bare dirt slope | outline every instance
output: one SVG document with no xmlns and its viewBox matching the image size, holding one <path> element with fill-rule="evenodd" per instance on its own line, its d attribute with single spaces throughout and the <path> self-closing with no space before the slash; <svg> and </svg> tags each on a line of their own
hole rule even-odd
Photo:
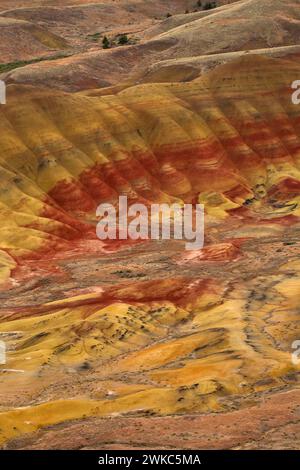
<svg viewBox="0 0 300 470">
<path fill-rule="evenodd" d="M 138 79 L 143 82 L 156 82 L 181 81 L 189 81 L 215 68 L 220 65 L 236 60 L 241 57 L 249 55 L 256 55 L 274 58 L 285 58 L 293 61 L 298 62 L 300 57 L 300 44 L 298 45 L 259 49 L 248 51 L 241 51 L 190 57 L 186 57 L 178 59 L 169 59 L 156 62 L 145 69 L 138 75 Z"/>
<path fill-rule="evenodd" d="M 37 25 L 45 27 L 54 33 L 60 35 L 70 42 L 75 47 L 79 45 L 89 47 L 97 43 L 95 34 L 101 34 L 105 33 L 114 36 L 119 32 L 130 33 L 141 33 L 149 27 L 164 19 L 167 14 L 172 14 L 183 13 L 187 7 L 193 5 L 193 0 L 177 0 L 173 1 L 139 2 L 134 1 L 124 2 L 88 2 L 76 3 L 69 5 L 61 1 L 55 6 L 49 4 L 42 7 L 35 7 L 29 4 L 27 7 L 2 11 L 1 16 L 9 18 L 14 18 L 26 20 L 32 22 Z"/>
<path fill-rule="evenodd" d="M 19 60 L 26 60 L 35 58 L 49 54 L 55 51 L 60 51 L 67 48 L 67 42 L 62 38 L 43 28 L 28 21 L 11 18 L 6 18 L 0 17 L 0 41 L 1 45 L 0 50 L 0 62 L 4 63 Z"/>
<path fill-rule="evenodd" d="M 296 0 L 287 2 L 283 0 L 244 0 L 206 12 L 196 12 L 191 14 L 174 16 L 141 33 L 139 39 L 133 31 L 136 26 L 132 26 L 132 35 L 133 45 L 112 48 L 104 51 L 98 43 L 84 49 L 68 58 L 15 69 L 2 76 L 7 82 L 41 84 L 73 91 L 88 88 L 118 85 L 127 80 L 131 83 L 143 81 L 187 80 L 193 78 L 198 74 L 219 64 L 235 58 L 234 51 L 238 55 L 253 50 L 260 50 L 262 54 L 272 55 L 275 48 L 282 47 L 291 47 L 299 45 L 300 1 Z M 205 56 L 222 55 L 219 61 L 211 59 L 207 68 Z M 170 70 L 166 69 L 165 60 L 173 60 Z M 285 49 L 281 49 L 280 56 L 285 56 Z M 115 63 L 114 71 L 109 64 Z M 287 49 L 286 55 L 290 55 L 291 50 Z M 152 79 L 152 69 L 156 70 Z M 161 33 L 162 28 L 167 31 Z"/>
<path fill-rule="evenodd" d="M 159 38 L 171 38 L 176 40 L 176 44 L 168 53 L 175 57 L 200 55 L 242 50 L 252 50 L 266 47 L 270 48 L 281 46 L 294 45 L 299 42 L 300 4 L 298 0 L 247 0 L 230 5 L 229 7 L 213 10 L 211 15 L 200 18 L 163 33 Z"/>
</svg>

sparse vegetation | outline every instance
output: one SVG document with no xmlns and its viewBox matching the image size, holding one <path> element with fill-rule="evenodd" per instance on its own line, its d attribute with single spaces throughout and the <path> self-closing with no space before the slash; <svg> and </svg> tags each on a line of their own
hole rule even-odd
<svg viewBox="0 0 300 470">
<path fill-rule="evenodd" d="M 118 270 L 112 273 L 113 274 L 120 276 L 118 277 L 125 278 L 136 278 L 145 277 L 146 275 L 145 273 L 141 273 L 133 272 L 130 270 Z"/>
<path fill-rule="evenodd" d="M 92 34 L 87 35 L 87 38 L 95 42 L 97 42 L 101 37 L 101 33 L 97 32 Z"/>
<path fill-rule="evenodd" d="M 0 73 L 5 73 L 17 68 L 36 63 L 44 61 L 49 61 L 58 59 L 68 57 L 73 54 L 57 54 L 57 55 L 46 57 L 42 57 L 29 60 L 23 60 L 0 64 Z"/>
<path fill-rule="evenodd" d="M 208 10 L 213 9 L 217 7 L 217 3 L 215 2 L 208 2 L 204 5 L 203 9 L 206 10 Z"/>
<path fill-rule="evenodd" d="M 110 48 L 110 42 L 108 38 L 106 37 L 108 36 L 104 36 L 102 41 L 102 45 L 103 49 L 107 49 Z"/>
<path fill-rule="evenodd" d="M 121 34 L 123 35 L 120 35 L 118 39 L 118 43 L 119 45 L 123 45 L 128 44 L 129 40 L 127 35 L 125 34 Z"/>
</svg>

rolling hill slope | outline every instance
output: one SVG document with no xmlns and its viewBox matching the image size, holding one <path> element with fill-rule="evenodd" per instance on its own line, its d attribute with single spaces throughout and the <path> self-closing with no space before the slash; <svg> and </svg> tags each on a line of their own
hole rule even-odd
<svg viewBox="0 0 300 470">
<path fill-rule="evenodd" d="M 0 40 L 1 44 L 0 51 L 0 63 L 6 63 L 21 60 L 28 60 L 41 57 L 52 52 L 59 51 L 67 48 L 68 46 L 67 42 L 62 38 L 28 21 L 0 17 Z"/>
<path fill-rule="evenodd" d="M 36 247 L 49 244 L 49 248 L 81 233 L 72 217 L 79 217 L 82 222 L 94 217 L 96 206 L 103 201 L 116 201 L 119 194 L 126 194 L 130 200 L 163 201 L 180 200 L 188 202 L 200 197 L 202 201 L 208 191 L 230 203 L 229 207 L 240 207 L 247 201 L 257 198 L 254 207 L 268 213 L 269 199 L 282 199 L 282 203 L 287 205 L 286 214 L 291 213 L 299 195 L 299 124 L 300 108 L 291 103 L 291 84 L 300 74 L 297 63 L 253 56 L 246 57 L 218 68 L 209 74 L 188 84 L 152 84 L 130 88 L 116 95 L 97 96 L 97 91 L 86 94 L 71 94 L 25 86 L 8 86 L 8 105 L 1 108 L 1 148 L 6 150 L 1 155 L 2 181 L 1 202 L 6 236 L 2 235 L 0 247 L 14 256 L 29 253 Z M 23 232 L 31 235 L 24 243 Z M 270 207 L 275 216 L 277 211 Z"/>
<path fill-rule="evenodd" d="M 32 2 L 10 2 L 10 10 L 0 16 L 3 27 L 8 23 L 23 39 L 19 47 L 14 36 L 9 53 L 16 49 L 21 54 L 41 53 L 54 54 L 54 44 L 38 46 L 32 38 L 36 30 L 67 42 L 73 56 L 19 67 L 0 76 L 7 82 L 7 104 L 0 107 L 0 346 L 5 345 L 6 357 L 0 367 L 0 445 L 2 449 L 292 449 L 299 448 L 300 364 L 294 360 L 295 344 L 299 339 L 300 264 L 299 260 L 300 218 L 300 106 L 292 103 L 292 82 L 300 80 L 299 49 L 299 1 L 242 0 L 211 11 L 165 16 L 168 7 L 181 14 L 184 2 L 103 1 L 90 4 L 84 0 Z M 119 195 L 126 195 L 131 203 L 203 203 L 205 210 L 205 247 L 186 252 L 184 240 L 122 240 L 100 241 L 96 236 L 96 207 L 104 201 L 118 206 Z M 128 26 L 138 37 L 135 44 L 103 50 L 98 46 L 104 30 L 114 34 Z M 104 27 L 94 42 L 86 34 Z M 163 7 L 163 21 L 152 17 Z M 117 11 L 125 16 L 111 25 Z"/>
<path fill-rule="evenodd" d="M 68 91 L 76 91 L 84 89 L 124 84 L 125 86 L 146 81 L 160 81 L 160 68 L 163 76 L 165 69 L 165 60 L 174 60 L 167 80 L 183 81 L 193 78 L 202 71 L 201 66 L 195 67 L 194 63 L 205 61 L 205 57 L 222 54 L 222 60 L 210 61 L 210 68 L 224 62 L 232 60 L 234 52 L 239 56 L 244 52 L 259 50 L 262 55 L 276 54 L 276 48 L 287 47 L 286 52 L 281 48 L 281 57 L 289 56 L 291 47 L 299 46 L 299 27 L 300 15 L 299 0 L 287 2 L 283 0 L 243 0 L 208 12 L 200 12 L 172 17 L 141 33 L 138 42 L 132 45 L 117 47 L 104 51 L 98 47 L 86 49 L 67 58 L 35 65 L 18 68 L 1 76 L 8 83 L 26 83 L 41 86 L 46 85 Z M 153 76 L 148 72 L 154 68 L 156 72 Z M 188 71 L 183 61 L 190 63 Z"/>
</svg>

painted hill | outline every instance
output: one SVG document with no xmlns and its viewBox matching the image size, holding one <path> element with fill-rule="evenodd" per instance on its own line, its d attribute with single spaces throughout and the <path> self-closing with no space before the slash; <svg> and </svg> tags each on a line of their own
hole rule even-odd
<svg viewBox="0 0 300 470">
<path fill-rule="evenodd" d="M 86 449 L 181 448 L 192 449 L 241 449 L 299 448 L 299 364 L 293 361 L 294 341 L 299 340 L 300 265 L 299 260 L 300 208 L 300 107 L 292 103 L 292 82 L 300 79 L 299 46 L 297 37 L 299 2 L 244 0 L 215 10 L 152 18 L 159 7 L 171 5 L 171 1 L 147 2 L 116 1 L 91 4 L 80 0 L 71 6 L 68 2 L 49 1 L 39 8 L 22 0 L 10 3 L 10 11 L 2 14 L 1 21 L 19 29 L 25 44 L 14 46 L 23 54 L 32 43 L 32 26 L 69 41 L 71 57 L 19 67 L 1 76 L 7 81 L 7 104 L 0 107 L 0 341 L 5 342 L 7 358 L 0 368 L 0 446 L 4 449 Z M 100 202 L 117 203 L 119 195 L 127 195 L 130 202 L 154 202 L 205 203 L 205 248 L 186 252 L 184 240 L 113 241 L 105 243 L 96 239 L 96 208 Z M 98 10 L 106 18 L 102 28 L 114 34 L 128 25 L 138 37 L 136 43 L 103 51 L 99 46 L 103 29 L 94 42 L 88 35 L 95 32 L 91 18 Z M 118 24 L 110 25 L 110 12 L 126 12 Z M 173 13 L 182 12 L 183 2 L 172 2 Z M 51 14 L 55 11 L 65 16 L 57 16 L 51 25 Z M 94 17 L 98 28 L 102 17 Z M 251 54 L 244 47 L 255 48 Z"/>
<path fill-rule="evenodd" d="M 291 84 L 300 74 L 297 63 L 246 55 L 244 58 L 218 68 L 209 74 L 188 84 L 149 84 L 130 88 L 116 95 L 98 96 L 97 91 L 86 94 L 71 94 L 25 86 L 8 86 L 8 105 L 1 108 L 1 148 L 6 150 L 1 155 L 2 184 L 1 201 L 4 227 L 0 248 L 13 256 L 23 256 L 45 247 L 52 250 L 81 233 L 82 227 L 77 226 L 78 217 L 83 222 L 93 218 L 98 204 L 103 201 L 115 202 L 119 194 L 126 194 L 131 200 L 168 201 L 177 199 L 188 202 L 199 199 L 214 207 L 214 199 L 221 199 L 220 214 L 226 214 L 226 208 L 237 209 L 252 200 L 254 211 L 262 211 L 263 217 L 274 217 L 278 214 L 296 214 L 299 189 L 299 121 L 300 109 L 291 103 Z M 272 204 L 273 199 L 280 199 L 282 208 L 277 211 Z"/>
</svg>

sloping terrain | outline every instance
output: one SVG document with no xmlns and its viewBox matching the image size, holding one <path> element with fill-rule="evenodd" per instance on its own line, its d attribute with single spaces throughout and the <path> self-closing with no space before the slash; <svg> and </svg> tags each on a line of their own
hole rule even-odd
<svg viewBox="0 0 300 470">
<path fill-rule="evenodd" d="M 28 21 L 0 17 L 0 40 L 1 44 L 0 51 L 0 61 L 4 63 L 20 60 L 24 60 L 36 58 L 52 51 L 58 51 L 67 48 L 67 42 L 62 38 Z"/>
<path fill-rule="evenodd" d="M 156 426 L 161 446 L 218 448 L 257 447 L 264 432 L 263 449 L 272 441 L 271 429 L 276 429 L 272 446 L 294 448 L 299 435 L 298 401 L 299 367 L 291 361 L 292 344 L 299 336 L 299 291 L 300 107 L 291 103 L 291 84 L 300 74 L 298 62 L 247 55 L 188 83 L 142 84 L 114 94 L 96 90 L 75 94 L 24 85 L 8 85 L 8 104 L 0 109 L 1 184 L 0 193 L 1 239 L 1 310 L 0 339 L 6 341 L 8 358 L 0 377 L 0 442 L 9 448 L 54 448 L 62 431 L 62 448 L 157 446 L 148 436 L 148 426 Z M 130 202 L 203 202 L 206 210 L 206 243 L 203 250 L 187 253 L 181 241 L 124 245 L 104 244 L 95 238 L 95 207 L 104 200 L 116 203 L 119 194 L 128 195 Z M 115 430 L 125 421 L 132 431 L 126 443 Z M 146 444 L 137 437 L 138 426 L 145 428 Z M 209 442 L 215 435 L 214 419 L 219 423 L 217 443 Z M 100 432 L 106 417 L 110 421 L 107 435 Z M 179 419 L 183 430 L 170 436 L 169 430 L 177 426 Z M 196 426 L 203 425 L 208 428 L 207 441 Z M 280 405 L 284 413 L 278 417 L 274 410 Z M 232 427 L 226 440 L 224 430 L 227 425 Z"/>
<path fill-rule="evenodd" d="M 7 9 L 0 0 L 0 16 L 3 18 L 24 20 L 46 29 L 57 35 L 61 36 L 75 48 L 80 46 L 86 49 L 94 46 L 101 49 L 101 38 L 107 33 L 112 39 L 119 33 L 126 33 L 133 36 L 134 41 L 141 37 L 146 29 L 152 27 L 167 17 L 177 17 L 177 14 L 183 14 L 187 11 L 196 12 L 205 6 L 198 6 L 196 0 L 159 0 L 155 2 L 148 2 L 136 1 L 92 2 L 47 2 L 43 5 L 39 4 L 35 6 L 32 2 L 17 8 L 12 5 Z M 202 14 L 209 14 L 209 9 Z M 189 14 L 183 16 L 189 17 Z"/>
<path fill-rule="evenodd" d="M 298 1 L 266 0 L 245 0 L 217 10 L 212 10 L 212 14 L 167 31 L 158 37 L 176 39 L 176 44 L 170 52 L 170 57 L 177 57 L 210 54 L 230 51 L 249 50 L 298 44 L 299 38 L 299 32 L 300 10 Z"/>
<path fill-rule="evenodd" d="M 6 345 L 6 362 L 0 365 L 0 446 L 4 449 L 298 449 L 300 444 L 300 365 L 293 360 L 294 342 L 299 340 L 300 270 L 299 251 L 300 215 L 300 107 L 292 103 L 292 83 L 300 78 L 300 0 L 264 0 L 218 1 L 219 8 L 204 10 L 193 0 L 175 0 L 57 1 L 0 0 L 0 69 L 7 86 L 7 104 L 0 107 L 0 341 Z M 99 241 L 96 236 L 96 207 L 104 201 L 117 205 L 119 195 L 127 195 L 129 203 L 203 203 L 205 208 L 205 244 L 202 250 L 185 251 L 185 240 L 125 240 Z M 128 44 L 120 46 L 117 35 L 128 34 Z M 101 49 L 104 34 L 111 41 L 109 50 Z"/>
<path fill-rule="evenodd" d="M 219 54 L 189 57 L 185 57 L 181 59 L 170 59 L 157 62 L 151 65 L 143 71 L 139 78 L 142 82 L 155 82 L 184 81 L 189 81 L 219 66 L 230 62 L 244 56 L 248 55 L 250 51 L 240 51 L 236 52 L 230 52 Z M 256 55 L 274 58 L 282 58 L 298 62 L 300 57 L 300 44 L 293 46 L 286 46 L 263 49 L 259 49 L 251 51 L 251 55 Z"/>
<path fill-rule="evenodd" d="M 269 396 L 264 396 L 260 403 L 241 410 L 235 410 L 227 413 L 206 415 L 188 415 L 173 417 L 113 417 L 109 420 L 98 418 L 88 418 L 82 421 L 73 421 L 42 429 L 35 433 L 17 438 L 9 444 L 9 449 L 79 449 L 84 450 L 95 449 L 102 450 L 161 449 L 229 449 L 236 450 L 263 449 L 274 450 L 299 449 L 299 425 L 295 421 L 295 415 L 299 414 L 299 390 Z M 159 429 L 159 433 L 154 433 L 152 429 Z M 126 426 L 126 436 L 123 430 Z"/>
<path fill-rule="evenodd" d="M 262 55 L 267 48 L 266 54 L 272 54 L 273 48 L 287 47 L 286 53 L 288 57 L 290 47 L 299 45 L 299 27 L 300 15 L 299 0 L 290 1 L 278 0 L 242 0 L 216 9 L 172 16 L 164 21 L 154 20 L 154 25 L 139 31 L 132 24 L 132 45 L 116 47 L 103 51 L 100 44 L 84 46 L 84 50 L 76 51 L 68 58 L 19 68 L 1 76 L 8 83 L 26 83 L 41 86 L 46 84 L 52 87 L 73 91 L 119 84 L 123 82 L 132 84 L 152 80 L 150 72 L 154 66 L 156 72 L 152 79 L 161 81 L 159 72 L 162 68 L 162 74 L 165 78 L 165 60 L 175 60 L 167 76 L 167 81 L 180 81 L 194 78 L 202 72 L 201 67 L 194 67 L 193 63 L 205 60 L 205 56 L 229 53 L 229 58 L 223 57 L 221 63 L 232 60 L 232 55 L 235 51 L 238 57 L 244 51 L 260 50 Z M 187 64 L 182 64 L 183 59 L 192 62 L 187 71 Z M 112 33 L 112 37 L 123 30 L 118 27 Z M 210 61 L 210 69 L 221 62 Z M 103 35 L 103 29 L 101 29 L 97 42 Z M 113 62 L 115 68 L 110 67 Z M 95 33 L 97 28 L 91 32 Z M 62 33 L 58 28 L 57 32 Z"/>
<path fill-rule="evenodd" d="M 219 68 L 191 84 L 142 85 L 125 90 L 117 95 L 97 96 L 96 92 L 89 95 L 74 95 L 23 86 L 8 87 L 9 104 L 1 109 L 2 119 L 1 148 L 7 150 L 2 155 L 3 188 L 1 201 L 7 209 L 6 224 L 7 238 L 2 236 L 1 249 L 11 249 L 12 255 L 36 245 L 37 241 L 61 235 L 73 237 L 78 231 L 71 217 L 80 216 L 82 222 L 89 219 L 101 201 L 115 201 L 119 193 L 128 195 L 130 200 L 164 201 L 179 200 L 188 202 L 211 191 L 232 201 L 231 209 L 239 207 L 247 200 L 254 200 L 254 209 L 268 213 L 264 197 L 284 191 L 288 203 L 297 202 L 299 187 L 299 109 L 291 102 L 291 84 L 298 76 L 299 66 L 293 62 L 265 59 L 258 56 L 248 56 Z M 27 246 L 18 247 L 15 230 L 16 216 L 20 212 L 20 226 L 33 230 L 32 239 L 28 239 Z M 16 183 L 7 187 L 6 179 Z M 284 124 L 287 134 L 281 135 Z M 37 125 L 38 133 L 32 131 Z"/>
<path fill-rule="evenodd" d="M 222 16 L 227 11 L 231 11 L 232 3 L 238 4 L 239 5 L 243 4 L 246 0 L 239 0 L 234 2 L 223 2 L 223 5 L 219 1 L 216 8 L 209 9 L 201 8 L 194 10 L 188 11 L 174 15 L 169 16 L 163 19 L 163 21 L 158 22 L 144 32 L 144 38 L 150 39 L 159 35 L 165 33 L 174 29 L 178 27 L 186 27 L 184 26 L 199 19 L 206 18 L 209 16 L 219 14 L 216 16 Z"/>
<path fill-rule="evenodd" d="M 134 1 L 110 1 L 100 2 L 47 2 L 43 3 L 21 2 L 11 3 L 8 9 L 5 1 L 0 2 L 0 73 L 20 68 L 26 65 L 44 61 L 44 65 L 47 69 L 47 61 L 51 59 L 71 56 L 75 57 L 74 61 L 62 62 L 62 68 L 66 63 L 69 68 L 62 76 L 61 71 L 56 78 L 60 76 L 70 85 L 69 77 L 75 67 L 77 75 L 81 74 L 81 84 L 87 82 L 85 75 L 97 76 L 98 68 L 103 71 L 108 62 L 107 55 L 103 55 L 102 43 L 104 36 L 108 36 L 112 48 L 120 47 L 119 38 L 126 35 L 129 45 L 135 45 L 140 42 L 146 30 L 161 22 L 166 18 L 187 11 L 200 12 L 206 5 L 200 6 L 192 0 L 158 1 L 154 2 Z M 118 69 L 123 69 L 126 62 L 126 69 L 134 65 L 129 57 L 136 56 L 134 47 L 127 55 L 127 50 L 117 53 L 118 68 L 113 75 L 118 75 Z M 106 73 L 101 82 L 97 81 L 98 85 L 105 86 Z M 157 45 L 151 45 L 148 51 L 159 49 Z M 83 57 L 85 65 L 75 65 Z M 141 49 L 140 54 L 145 56 L 145 43 Z M 52 74 L 58 71 L 51 67 L 47 72 Z M 43 77 L 43 86 L 48 78 Z M 209 10 L 203 13 L 209 14 Z M 99 64 L 99 52 L 101 64 Z"/>
</svg>

